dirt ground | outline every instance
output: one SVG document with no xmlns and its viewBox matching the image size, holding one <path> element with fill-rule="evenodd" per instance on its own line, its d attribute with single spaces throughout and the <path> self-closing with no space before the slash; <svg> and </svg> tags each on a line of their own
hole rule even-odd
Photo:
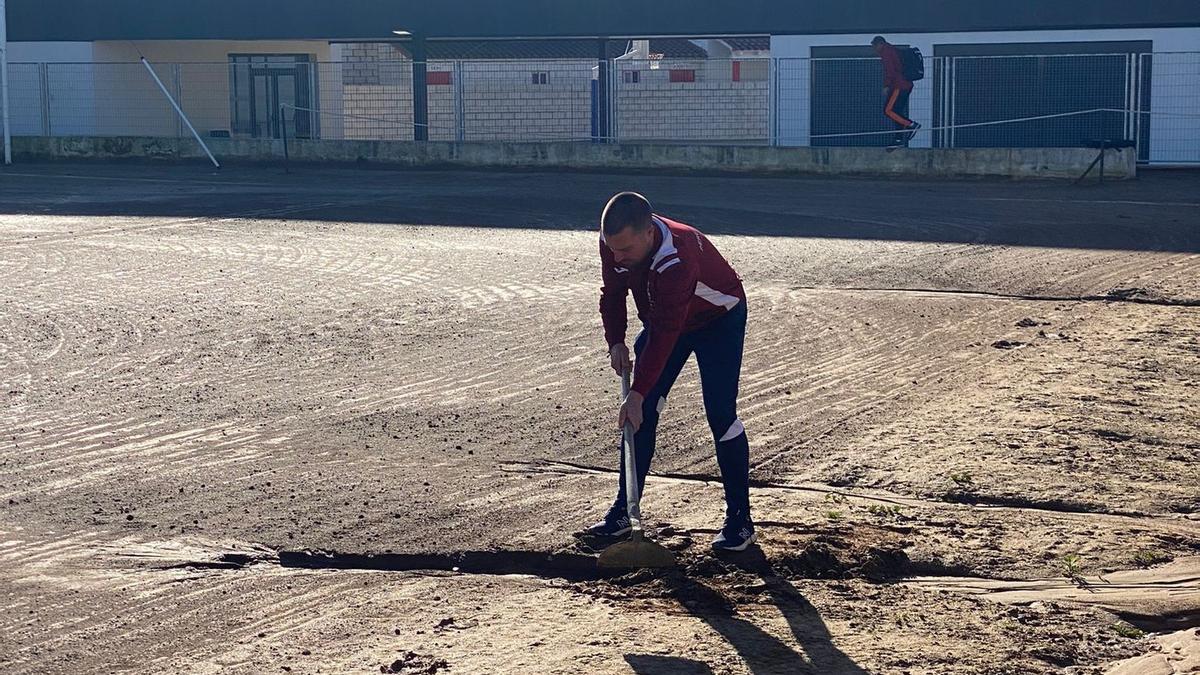
<svg viewBox="0 0 1200 675">
<path fill-rule="evenodd" d="M 1173 673 L 1200 672 L 1200 173 L 1154 172 L 1128 183 L 957 182 L 358 170 L 178 166 L 42 164 L 0 170 L 0 672 L 712 673 Z M 618 189 L 642 190 L 661 212 L 705 229 L 746 280 L 750 316 L 740 407 L 750 435 L 759 548 L 715 558 L 707 547 L 722 519 L 721 488 L 693 365 L 687 366 L 667 410 L 644 506 L 654 537 L 679 552 L 678 570 L 610 575 L 595 568 L 595 543 L 573 535 L 604 512 L 615 490 L 617 378 L 608 370 L 599 322 L 596 218 L 605 198 Z"/>
</svg>

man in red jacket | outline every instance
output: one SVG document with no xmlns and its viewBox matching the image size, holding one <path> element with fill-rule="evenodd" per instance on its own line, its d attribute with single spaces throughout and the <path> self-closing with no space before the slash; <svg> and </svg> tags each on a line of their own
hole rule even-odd
<svg viewBox="0 0 1200 675">
<path fill-rule="evenodd" d="M 893 146 L 907 146 L 921 125 L 908 118 L 909 98 L 914 85 L 905 77 L 903 65 L 898 50 L 881 36 L 876 35 L 872 41 L 872 47 L 882 60 L 885 103 L 884 113 L 898 130 L 892 143 Z"/>
<path fill-rule="evenodd" d="M 736 403 L 746 324 L 746 297 L 740 278 L 704 234 L 689 226 L 654 214 L 648 201 L 640 194 L 625 192 L 615 195 L 606 205 L 601 218 L 600 251 L 603 285 L 599 304 L 612 368 L 620 375 L 632 366 L 625 341 L 627 322 L 626 296 L 631 290 L 643 329 L 633 345 L 636 357 L 631 390 L 618 411 L 618 429 L 628 421 L 635 429 L 634 445 L 638 483 L 643 486 L 653 456 L 657 425 L 671 387 L 691 354 L 695 353 L 701 377 L 704 404 L 723 481 L 726 506 L 725 523 L 712 544 L 717 549 L 743 551 L 756 540 L 749 504 L 749 447 L 744 425 L 737 416 Z M 588 529 L 589 535 L 618 536 L 630 530 L 625 504 L 624 459 L 617 497 L 605 518 Z"/>
</svg>

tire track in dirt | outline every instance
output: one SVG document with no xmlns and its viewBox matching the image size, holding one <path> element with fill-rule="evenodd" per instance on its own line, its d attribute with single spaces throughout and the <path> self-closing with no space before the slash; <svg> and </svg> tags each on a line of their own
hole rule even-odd
<svg viewBox="0 0 1200 675">
<path fill-rule="evenodd" d="M 334 577 L 319 571 L 258 569 L 247 577 L 231 578 L 225 575 L 185 568 L 157 571 L 161 564 L 203 559 L 218 554 L 259 556 L 270 551 L 252 545 L 219 543 L 208 540 L 185 539 L 181 542 L 147 542 L 136 536 L 109 531 L 97 531 L 24 546 L 9 533 L 0 536 L 8 545 L 1 558 L 9 581 L 17 588 L 70 580 L 68 587 L 82 589 L 83 593 L 56 593 L 37 605 L 37 614 L 70 617 L 50 624 L 28 620 L 30 603 L 21 598 L 1 606 L 0 631 L 21 638 L 15 653 L 8 655 L 13 666 L 28 665 L 41 655 L 64 651 L 86 644 L 99 634 L 121 649 L 109 656 L 124 660 L 136 649 L 139 663 L 163 663 L 179 656 L 180 645 L 162 640 L 160 635 L 192 633 L 197 625 L 217 628 L 192 637 L 186 648 L 191 657 L 216 657 L 228 652 L 232 641 L 254 641 L 266 631 L 276 640 L 319 620 L 334 620 L 353 611 L 355 597 L 363 583 L 354 577 Z M 97 594 L 117 594 L 125 599 L 120 615 L 97 612 L 92 604 Z M 242 612 L 235 616 L 226 611 L 232 589 Z M 282 594 L 283 586 L 301 585 L 301 593 Z"/>
<path fill-rule="evenodd" d="M 133 647 L 150 656 L 166 657 L 175 653 L 176 647 L 155 638 L 164 630 L 188 631 L 195 625 L 218 625 L 227 620 L 221 608 L 229 600 L 225 580 L 213 577 L 208 579 L 177 574 L 167 579 L 144 574 L 135 569 L 104 569 L 95 567 L 97 553 L 139 550 L 139 541 L 132 536 L 105 540 L 103 536 L 116 533 L 99 532 L 85 538 L 71 537 L 59 540 L 33 553 L 41 558 L 33 570 L 46 569 L 52 576 L 37 573 L 13 578 L 13 584 L 43 584 L 59 575 L 76 576 L 76 585 L 88 592 L 77 596 L 55 595 L 56 602 L 41 605 L 38 610 L 75 619 L 55 625 L 36 625 L 20 622 L 4 627 L 16 635 L 25 633 L 15 656 L 16 666 L 39 654 L 62 650 L 70 645 L 84 643 L 97 633 L 114 636 L 122 646 L 121 653 L 112 655 L 124 659 Z M 334 583 L 319 590 L 313 600 L 303 603 L 296 600 L 282 601 L 277 597 L 261 597 L 255 604 L 263 621 L 276 619 L 279 624 L 286 624 L 288 610 L 308 608 L 335 594 L 344 583 Z M 127 599 L 119 617 L 97 612 L 89 604 L 97 592 L 120 594 Z M 252 625 L 230 633 L 208 633 L 196 647 L 225 643 L 230 634 L 253 638 Z M 24 554 L 12 569 L 26 573 L 30 556 Z M 179 593 L 177 582 L 187 580 L 187 590 Z"/>
<path fill-rule="evenodd" d="M 752 432 L 752 446 L 775 446 L 775 452 L 756 451 L 753 461 L 756 466 L 767 466 L 804 444 L 803 438 L 816 438 L 850 418 L 886 404 L 905 392 L 934 386 L 943 379 L 960 379 L 998 357 L 994 350 L 967 346 L 985 341 L 1008 325 L 1008 317 L 1021 310 L 1007 304 L 996 305 L 952 298 L 928 300 L 912 306 L 911 311 L 897 311 L 863 293 L 849 293 L 836 290 L 812 291 L 777 290 L 767 293 L 750 297 L 752 321 L 771 329 L 748 334 L 740 412 Z M 692 469 L 711 464 L 708 433 L 691 434 L 698 449 L 692 461 L 672 467 Z M 946 351 L 935 360 L 922 359 L 931 344 L 947 345 Z M 682 390 L 694 398 L 698 388 L 692 382 Z"/>
<path fill-rule="evenodd" d="M 18 664 L 67 666 L 42 650 L 99 643 L 109 656 L 120 643 L 146 657 L 130 668 L 182 663 L 162 635 L 187 636 L 186 654 L 204 662 L 234 653 L 252 663 L 255 635 L 299 633 L 322 613 L 335 621 L 364 590 L 342 576 L 292 573 L 293 592 L 266 570 L 73 573 L 100 544 L 146 534 L 206 499 L 239 515 L 256 504 L 269 511 L 245 516 L 274 538 L 317 524 L 299 516 L 328 509 L 320 538 L 383 547 L 400 531 L 427 547 L 470 539 L 538 550 L 546 546 L 550 518 L 591 514 L 601 485 L 517 467 L 500 476 L 493 465 L 520 459 L 565 459 L 607 468 L 613 458 L 607 419 L 615 405 L 615 383 L 604 362 L 596 308 L 595 234 L 586 232 L 426 228 L 278 221 L 267 216 L 133 224 L 20 244 L 36 265 L 10 269 L 0 311 L 21 336 L 0 338 L 0 374 L 38 372 L 54 379 L 29 379 L 20 409 L 6 410 L 0 433 L 0 499 L 19 499 L 11 513 L 30 527 L 1 552 L 22 561 L 20 591 L 0 596 L 3 632 L 23 638 Z M 796 287 L 808 283 L 853 286 L 862 274 L 821 261 L 824 250 L 843 251 L 842 260 L 878 262 L 867 281 L 891 281 L 883 252 L 930 271 L 908 277 L 907 285 L 1020 293 L 1032 287 L 1187 286 L 1196 256 L 956 245 L 718 237 L 717 244 L 768 273 L 748 278 L 752 331 L 747 345 L 742 407 L 760 468 L 779 469 L 788 486 L 805 476 L 806 454 L 834 455 L 827 432 L 859 419 L 868 426 L 960 386 L 1013 355 L 990 348 L 991 340 L 1013 336 L 1012 322 L 1047 308 L 1021 299 Z M 716 476 L 693 365 L 672 394 L 657 470 Z M 291 512 L 287 493 L 236 492 L 274 468 L 289 471 L 287 490 L 309 485 L 356 495 L 358 477 L 385 477 L 379 502 L 343 508 L 340 496 L 294 491 L 311 505 Z M 1058 512 L 1046 516 L 1065 528 L 1144 527 L 1196 539 L 1195 529 L 1187 519 L 1121 520 Z M 128 491 L 147 501 L 127 528 L 87 523 L 88 500 Z M 96 611 L 96 595 L 55 593 L 42 605 L 49 622 L 34 627 L 28 613 L 39 590 L 73 585 L 100 588 L 119 615 Z M 155 504 L 194 481 L 211 491 L 180 507 Z M 968 512 L 1030 516 L 1047 510 L 976 506 Z M 986 222 L 952 227 L 955 238 L 977 241 Z M 396 521 L 389 498 L 408 505 L 411 521 Z M 699 520 L 668 492 L 655 499 Z M 415 477 L 430 482 L 427 492 L 397 484 Z M 235 618 L 227 615 L 231 595 L 245 592 Z M 914 234 L 927 237 L 950 226 L 939 222 Z M 964 267 L 985 270 L 955 284 Z M 461 454 L 438 455 L 462 442 Z M 951 508 L 928 500 L 921 509 Z M 83 510 L 64 511 L 73 498 Z"/>
<path fill-rule="evenodd" d="M 363 205 L 384 200 L 380 196 L 333 201 L 311 202 L 229 212 L 221 214 L 184 218 L 168 219 L 146 223 L 126 224 L 109 227 L 97 227 L 78 232 L 28 238 L 0 239 L 0 248 L 13 248 L 72 242 L 88 238 L 115 235 L 130 235 L 190 226 L 234 222 L 245 219 L 269 218 L 292 215 L 309 211 L 350 207 Z"/>
<path fill-rule="evenodd" d="M 854 480 L 922 494 L 946 493 L 955 500 L 1002 502 L 1033 495 L 1042 500 L 1055 499 L 1091 510 L 1188 513 L 1195 509 L 1195 498 L 1182 486 L 1191 484 L 1196 471 L 1185 461 L 1193 449 L 1186 421 L 1196 404 L 1187 387 L 1196 370 L 1186 356 L 1174 361 L 1167 354 L 1187 351 L 1187 344 L 1195 342 L 1191 308 L 1157 308 L 1117 302 L 1076 304 L 1054 318 L 1053 332 L 1038 338 L 1030 328 L 1031 348 L 1004 352 L 991 369 L 978 375 L 973 389 L 953 390 L 911 400 L 907 414 L 873 424 L 858 424 L 832 435 L 822 447 L 856 447 Z M 899 442 L 920 450 L 923 463 L 905 466 L 893 449 Z M 1122 490 L 1113 495 L 1108 476 L 1121 475 Z M 1161 355 L 1150 360 L 1137 356 L 1151 353 Z M 951 482 L 956 475 L 965 485 Z"/>
<path fill-rule="evenodd" d="M 93 419 L 82 417 L 74 426 L 54 420 L 60 430 L 50 434 L 28 432 L 18 440 L 10 441 L 17 450 L 13 457 L 38 455 L 38 459 L 26 459 L 10 473 L 5 484 L 12 487 L 0 492 L 0 500 L 25 499 L 32 495 L 42 498 L 51 497 L 89 485 L 106 482 L 119 475 L 153 475 L 160 479 L 176 475 L 185 475 L 194 470 L 254 461 L 270 455 L 281 444 L 287 442 L 289 436 L 223 423 L 182 429 L 166 420 L 147 417 L 112 419 L 96 426 Z"/>
<path fill-rule="evenodd" d="M 787 336 L 817 333 L 826 324 L 843 321 L 868 323 L 873 317 L 878 333 L 904 334 L 901 318 L 881 316 L 869 310 L 820 314 L 822 300 L 801 298 L 810 291 L 780 293 L 769 288 L 766 295 L 752 297 L 754 305 L 772 313 L 775 295 L 780 308 L 795 304 L 805 321 L 790 320 L 775 332 L 781 340 L 748 349 L 747 362 L 768 354 L 776 363 L 756 371 L 759 381 L 747 376 L 743 408 L 765 442 L 789 436 L 799 410 L 805 419 L 847 419 L 870 409 L 911 384 L 914 374 L 922 384 L 964 366 L 961 362 L 947 363 L 943 369 L 915 367 L 903 357 L 910 350 L 920 351 L 921 341 L 940 338 L 944 331 L 907 336 L 888 348 L 867 346 L 868 336 L 851 341 L 843 334 L 822 335 L 822 342 L 842 340 L 831 352 L 818 358 L 823 375 L 799 390 L 791 380 L 812 357 L 796 350 Z M 404 381 L 367 396 L 354 396 L 353 385 L 310 382 L 315 392 L 347 394 L 335 404 L 349 415 L 371 406 L 440 397 L 448 406 L 461 403 L 488 389 L 509 397 L 537 383 L 551 393 L 565 389 L 568 381 L 552 379 L 563 366 L 584 357 L 588 348 L 560 360 L 548 357 L 553 347 L 539 351 L 531 350 L 513 360 L 515 365 L 533 364 L 521 377 L 480 367 L 493 357 L 485 354 L 455 362 L 455 372 L 480 372 L 470 379 L 427 378 L 418 384 Z M 562 306 L 596 293 L 592 281 L 554 287 L 511 282 L 498 285 L 450 286 L 441 292 L 473 311 L 500 304 L 508 314 L 497 317 L 504 323 L 536 322 L 545 309 L 536 301 L 550 301 Z M 248 259 L 261 264 L 271 259 L 286 260 L 290 269 L 303 270 L 312 267 L 337 270 L 358 279 L 379 276 L 387 262 L 374 262 L 365 267 L 348 262 L 337 264 L 329 249 L 311 255 L 292 248 L 292 252 Z M 265 365 L 247 364 L 241 382 L 225 383 L 226 393 L 247 397 L 262 381 Z M 837 389 L 872 392 L 859 399 L 831 400 L 813 405 L 821 392 Z M 700 449 L 684 466 L 696 466 L 708 460 L 703 426 L 691 434 Z M 126 360 L 99 371 L 114 381 L 112 369 L 126 369 L 115 374 L 134 382 L 140 375 Z M 429 372 L 444 363 L 445 355 L 434 352 L 413 362 L 418 369 Z M 451 277 L 488 273 L 488 267 L 472 264 L 466 269 L 450 269 Z M 254 339 L 247 335 L 223 331 L 229 344 Z M 780 392 L 792 387 L 796 403 L 780 404 Z M 227 249 L 203 248 L 217 260 L 229 257 Z M 347 284 L 336 284 L 327 296 L 346 296 Z M 372 381 L 386 373 L 390 366 L 384 365 L 367 373 Z M 695 394 L 695 384 L 682 383 L 679 391 Z M 581 331 L 576 342 L 587 342 L 587 331 Z M 540 270 L 530 268 L 525 274 L 540 277 Z M 473 297 L 479 304 L 461 302 L 463 297 Z M 525 316 L 512 316 L 513 309 L 525 310 Z M 778 429 L 770 428 L 777 421 L 785 424 Z M 186 375 L 176 378 L 187 383 Z M 147 269 L 147 277 L 157 270 Z M 158 306 L 170 306 L 170 300 Z"/>
</svg>

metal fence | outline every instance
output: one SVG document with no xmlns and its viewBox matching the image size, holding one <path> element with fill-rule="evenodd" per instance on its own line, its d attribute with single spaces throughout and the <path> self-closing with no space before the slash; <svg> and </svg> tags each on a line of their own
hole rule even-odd
<svg viewBox="0 0 1200 675">
<path fill-rule="evenodd" d="M 428 138 L 441 141 L 590 141 L 848 146 L 884 146 L 893 140 L 893 125 L 883 114 L 880 63 L 875 58 L 747 59 L 679 59 L 430 61 L 427 65 Z M 917 147 L 1077 147 L 1100 139 L 1134 141 L 1141 160 L 1156 163 L 1200 163 L 1200 53 L 932 57 L 925 59 L 925 79 L 918 81 L 909 101 L 909 117 L 924 127 L 910 142 Z M 335 139 L 413 140 L 413 63 L 405 60 L 310 61 L 307 56 L 230 55 L 228 62 L 154 64 L 154 71 L 200 133 L 210 137 Z M 13 135 L 182 136 L 189 133 L 142 63 L 10 63 L 11 120 Z"/>
</svg>

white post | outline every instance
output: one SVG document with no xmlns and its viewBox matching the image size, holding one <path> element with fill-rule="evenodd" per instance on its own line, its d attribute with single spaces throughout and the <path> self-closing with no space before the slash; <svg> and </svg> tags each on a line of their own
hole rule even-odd
<svg viewBox="0 0 1200 675">
<path fill-rule="evenodd" d="M 455 116 L 455 140 L 462 143 L 465 139 L 465 105 L 464 101 L 465 95 L 464 72 L 463 63 L 460 59 L 453 62 L 453 73 Z"/>
<path fill-rule="evenodd" d="M 5 0 L 0 0 L 0 118 L 2 118 L 4 151 L 4 162 L 7 166 L 12 164 L 11 137 L 8 92 L 7 32 L 6 19 L 6 7 Z"/>
<path fill-rule="evenodd" d="M 216 168 L 220 169 L 220 165 L 191 123 L 170 94 L 145 57 L 144 56 L 140 59 L 164 95 L 191 132 L 203 149 Z"/>
<path fill-rule="evenodd" d="M 768 77 L 767 76 L 768 96 L 768 145 L 772 147 L 778 146 L 778 108 L 777 73 L 777 58 L 773 56 L 767 59 Z"/>
</svg>

